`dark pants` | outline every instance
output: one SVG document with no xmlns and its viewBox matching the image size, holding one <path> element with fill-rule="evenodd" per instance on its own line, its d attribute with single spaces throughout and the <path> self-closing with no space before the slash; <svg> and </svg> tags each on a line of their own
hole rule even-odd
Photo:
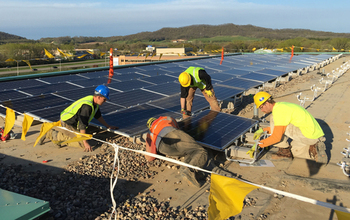
<svg viewBox="0 0 350 220">
<path fill-rule="evenodd" d="M 208 158 L 208 154 L 206 150 L 200 145 L 190 136 L 182 130 L 177 129 L 170 132 L 163 137 L 159 143 L 158 152 L 165 155 L 170 156 L 174 156 L 185 157 L 184 162 L 189 164 L 195 166 L 202 168 L 206 163 Z"/>
</svg>

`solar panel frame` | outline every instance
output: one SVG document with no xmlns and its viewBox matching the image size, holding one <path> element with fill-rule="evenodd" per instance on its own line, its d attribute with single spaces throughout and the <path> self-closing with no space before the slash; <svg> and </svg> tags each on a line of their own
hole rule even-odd
<svg viewBox="0 0 350 220">
<path fill-rule="evenodd" d="M 29 94 L 25 94 L 20 92 L 16 90 L 7 90 L 5 91 L 0 91 L 0 102 L 3 101 L 13 100 L 20 99 L 32 96 Z"/>
<path fill-rule="evenodd" d="M 245 118 L 238 116 L 210 110 L 205 110 L 197 114 L 185 119 L 178 123 L 181 130 L 185 131 L 185 132 L 191 136 L 198 142 L 205 147 L 215 150 L 219 151 L 223 151 L 239 138 L 253 127 L 257 125 L 258 121 L 256 120 Z"/>
<path fill-rule="evenodd" d="M 148 103 L 146 102 L 151 102 L 158 99 L 165 97 L 164 95 L 159 94 L 139 89 L 129 91 L 110 95 L 111 102 L 127 108 L 138 105 Z"/>
<path fill-rule="evenodd" d="M 150 91 L 156 93 L 161 94 L 165 96 L 169 96 L 180 93 L 180 87 L 181 87 L 179 83 L 175 82 L 168 82 L 170 83 L 165 83 L 157 85 L 155 85 L 145 88 L 143 88 L 143 90 Z"/>
<path fill-rule="evenodd" d="M 1 91 L 3 91 L 17 89 L 25 88 L 39 86 L 47 84 L 47 83 L 39 81 L 35 79 L 25 79 L 27 80 L 22 80 L 10 81 L 0 82 L 1 85 L 0 90 Z"/>
<path fill-rule="evenodd" d="M 252 88 L 254 88 L 262 85 L 262 83 L 260 82 L 248 79 L 240 78 L 237 77 L 227 81 L 218 83 L 216 84 L 215 85 L 225 86 L 233 88 L 240 88 L 246 91 Z"/>
<path fill-rule="evenodd" d="M 158 75 L 160 76 L 156 76 L 140 79 L 139 80 L 150 83 L 155 84 L 161 84 L 170 82 L 174 82 L 178 80 L 177 77 L 166 75 Z"/>
<path fill-rule="evenodd" d="M 77 74 L 73 75 L 67 75 L 53 76 L 45 77 L 37 79 L 47 83 L 53 84 L 63 82 L 79 80 L 83 79 L 85 78 Z"/>
<path fill-rule="evenodd" d="M 47 84 L 40 86 L 25 88 L 20 89 L 18 90 L 24 93 L 29 94 L 33 96 L 44 94 L 56 93 L 62 91 L 72 90 L 78 88 L 77 86 L 67 83 L 63 82 L 62 83 L 52 84 Z"/>
<path fill-rule="evenodd" d="M 258 73 L 254 72 L 251 72 L 251 73 L 241 76 L 238 77 L 241 78 L 253 80 L 259 81 L 264 83 L 265 82 L 272 81 L 270 80 L 274 80 L 278 77 L 275 76 L 263 74 Z"/>
<path fill-rule="evenodd" d="M 131 80 L 120 82 L 108 84 L 108 87 L 112 89 L 116 89 L 116 90 L 124 92 L 133 90 L 142 88 L 146 88 L 154 85 L 154 84 L 147 82 L 143 80 L 135 79 L 137 80 Z M 151 78 L 150 76 L 149 78 Z"/>
</svg>

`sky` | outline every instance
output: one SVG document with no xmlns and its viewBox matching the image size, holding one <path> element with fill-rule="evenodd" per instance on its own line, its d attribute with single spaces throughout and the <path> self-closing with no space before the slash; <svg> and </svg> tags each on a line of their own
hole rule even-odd
<svg viewBox="0 0 350 220">
<path fill-rule="evenodd" d="M 323 0 L 253 0 L 249 1 L 237 0 L 154 0 L 150 1 L 144 0 L 73 0 L 0 0 L 0 31 L 35 40 L 48 37 L 77 36 L 105 37 L 116 36 L 123 36 L 146 31 L 156 31 L 165 27 L 182 27 L 201 24 L 218 25 L 230 23 L 238 25 L 252 25 L 266 28 L 279 29 L 289 28 L 294 29 L 307 29 L 319 31 L 327 31 L 339 33 L 350 33 L 350 26 L 348 16 L 350 1 L 340 0 L 327 1 Z"/>
</svg>

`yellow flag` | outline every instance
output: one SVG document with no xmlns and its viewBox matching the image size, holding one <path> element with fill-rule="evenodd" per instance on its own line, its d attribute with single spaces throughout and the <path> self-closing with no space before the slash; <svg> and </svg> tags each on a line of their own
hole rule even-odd
<svg viewBox="0 0 350 220">
<path fill-rule="evenodd" d="M 34 148 L 35 147 L 41 138 L 50 130 L 54 127 L 57 126 L 61 126 L 61 122 L 59 121 L 57 122 L 53 122 L 51 123 L 45 122 L 42 124 L 40 133 L 34 144 Z"/>
<path fill-rule="evenodd" d="M 303 51 L 303 48 L 305 47 L 300 47 L 301 51 Z"/>
<path fill-rule="evenodd" d="M 337 50 L 333 47 L 332 50 L 335 51 Z"/>
<path fill-rule="evenodd" d="M 45 54 L 48 58 L 54 58 L 54 56 L 44 48 Z"/>
<path fill-rule="evenodd" d="M 3 134 L 3 136 L 7 135 L 11 130 L 13 128 L 15 121 L 15 114 L 13 110 L 7 107 L 6 110 L 5 126 Z"/>
<path fill-rule="evenodd" d="M 161 52 L 159 59 L 160 60 L 163 54 Z"/>
<path fill-rule="evenodd" d="M 90 54 L 94 54 L 94 51 L 85 50 L 87 51 L 85 52 L 88 52 Z"/>
<path fill-rule="evenodd" d="M 10 59 L 5 60 L 5 62 L 13 62 L 17 60 L 15 60 L 10 58 Z"/>
<path fill-rule="evenodd" d="M 257 50 L 256 49 L 255 46 L 252 50 L 253 51 Z"/>
<path fill-rule="evenodd" d="M 90 134 L 77 134 L 77 136 L 76 137 L 69 140 L 65 141 L 59 144 L 63 145 L 67 145 L 68 143 L 81 141 L 86 140 L 88 140 L 92 138 L 92 135 Z"/>
<path fill-rule="evenodd" d="M 146 55 L 145 59 L 148 59 L 146 58 L 150 55 L 149 51 Z"/>
<path fill-rule="evenodd" d="M 208 218 L 210 220 L 224 220 L 230 217 L 238 214 L 242 211 L 243 207 L 243 201 L 246 195 L 258 187 L 248 184 L 238 180 L 220 175 L 212 174 L 211 177 L 211 183 L 209 199 Z"/>
<path fill-rule="evenodd" d="M 100 52 L 100 56 L 102 56 L 106 54 L 105 52 Z"/>
<path fill-rule="evenodd" d="M 27 64 L 30 68 L 32 71 L 32 68 L 30 64 L 29 60 L 23 60 L 26 64 L 27 62 Z"/>
<path fill-rule="evenodd" d="M 338 220 L 346 220 L 350 219 L 350 213 L 347 213 L 336 210 L 334 210 L 337 216 Z"/>
<path fill-rule="evenodd" d="M 22 133 L 21 138 L 24 142 L 26 140 L 25 135 L 26 137 L 27 132 L 31 126 L 31 125 L 33 121 L 33 117 L 29 116 L 25 114 L 24 115 L 24 119 L 22 123 Z"/>
</svg>

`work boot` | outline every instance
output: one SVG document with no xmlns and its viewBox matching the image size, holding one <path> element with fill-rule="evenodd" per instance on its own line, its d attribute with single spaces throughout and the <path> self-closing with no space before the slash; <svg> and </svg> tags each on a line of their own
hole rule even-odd
<svg viewBox="0 0 350 220">
<path fill-rule="evenodd" d="M 195 173 L 189 170 L 191 169 L 187 168 L 182 171 L 180 175 L 181 175 L 183 179 L 191 185 L 195 186 L 200 188 L 201 187 L 200 183 L 196 180 L 195 175 Z"/>
<path fill-rule="evenodd" d="M 39 145 L 43 145 L 44 141 L 45 141 L 46 137 L 47 134 L 46 134 L 42 137 L 41 137 L 38 143 Z M 50 131 L 49 130 L 49 132 L 50 132 Z"/>
<path fill-rule="evenodd" d="M 316 144 L 312 145 L 310 145 L 309 150 L 309 152 L 310 158 L 314 159 L 316 162 L 321 163 L 326 163 L 328 162 L 328 158 L 326 152 L 325 153 L 326 147 L 323 141 L 318 141 Z"/>
<path fill-rule="evenodd" d="M 271 155 L 271 159 L 280 159 L 293 158 L 293 156 L 291 150 L 291 146 L 290 146 L 286 148 L 280 148 L 279 147 L 278 152 L 274 153 Z"/>
</svg>

